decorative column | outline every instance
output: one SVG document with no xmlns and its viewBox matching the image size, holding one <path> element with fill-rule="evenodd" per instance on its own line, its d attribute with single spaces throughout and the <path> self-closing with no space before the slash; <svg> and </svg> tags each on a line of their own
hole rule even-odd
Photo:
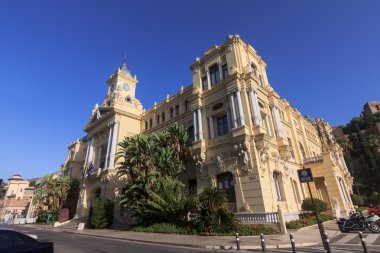
<svg viewBox="0 0 380 253">
<path fill-rule="evenodd" d="M 98 148 L 97 155 L 97 159 L 96 168 L 100 168 L 101 157 L 102 153 L 102 148 L 100 145 Z M 104 169 L 103 167 L 102 169 Z"/>
<path fill-rule="evenodd" d="M 211 116 L 209 117 L 208 118 L 209 122 L 210 134 L 210 139 L 214 139 L 214 132 L 213 117 Z"/>
<path fill-rule="evenodd" d="M 198 134 L 197 119 L 197 109 L 194 109 L 193 112 L 194 129 L 194 141 L 197 141 L 198 139 Z"/>
<path fill-rule="evenodd" d="M 115 152 L 116 154 L 117 138 L 119 122 L 117 121 L 115 121 L 113 127 L 112 142 L 110 151 L 109 166 L 109 167 L 113 168 L 114 166 Z"/>
<path fill-rule="evenodd" d="M 229 109 L 227 107 L 226 111 L 228 126 L 228 127 L 229 133 L 231 128 L 232 128 L 231 121 L 231 117 Z"/>
<path fill-rule="evenodd" d="M 255 125 L 260 126 L 262 126 L 262 120 L 258 103 L 257 95 L 257 91 L 255 89 L 251 88 L 249 90 L 249 95 L 251 103 L 251 109 L 253 120 Z"/>
<path fill-rule="evenodd" d="M 265 118 L 267 129 L 268 135 L 271 136 L 272 136 L 271 124 L 270 126 L 270 124 L 268 115 L 266 115 Z"/>
<path fill-rule="evenodd" d="M 232 127 L 235 128 L 237 127 L 236 110 L 235 109 L 234 94 L 236 92 L 231 92 L 233 93 L 230 93 L 231 106 L 232 112 Z"/>
<path fill-rule="evenodd" d="M 207 80 L 208 90 L 212 89 L 211 88 L 211 80 L 209 71 L 207 68 L 206 72 L 207 76 Z"/>
<path fill-rule="evenodd" d="M 94 142 L 94 138 L 93 136 L 90 140 L 90 144 L 89 149 L 87 160 L 88 164 L 90 162 L 92 162 L 93 156 L 93 150 Z"/>
<path fill-rule="evenodd" d="M 109 124 L 108 122 L 109 134 L 107 146 L 106 159 L 105 168 L 108 168 L 109 166 L 110 154 L 112 138 L 113 132 L 113 127 L 112 129 L 113 122 L 110 122 Z"/>
<path fill-rule="evenodd" d="M 276 129 L 277 134 L 278 138 L 284 138 L 284 134 L 280 117 L 277 105 L 275 103 L 273 106 L 273 113 Z"/>
<path fill-rule="evenodd" d="M 91 143 L 91 139 L 87 141 L 87 147 L 85 159 L 84 167 L 85 169 L 88 160 L 90 147 Z"/>
<path fill-rule="evenodd" d="M 198 130 L 199 140 L 203 140 L 203 136 L 202 123 L 201 108 L 199 108 L 197 109 L 198 113 Z"/>
<path fill-rule="evenodd" d="M 243 108 L 241 98 L 241 90 L 239 90 L 235 93 L 237 94 L 237 98 L 239 113 L 239 120 L 240 126 L 245 125 L 245 122 Z"/>
<path fill-rule="evenodd" d="M 219 70 L 220 81 L 224 80 L 223 79 L 222 67 L 221 63 L 218 64 Z"/>
</svg>

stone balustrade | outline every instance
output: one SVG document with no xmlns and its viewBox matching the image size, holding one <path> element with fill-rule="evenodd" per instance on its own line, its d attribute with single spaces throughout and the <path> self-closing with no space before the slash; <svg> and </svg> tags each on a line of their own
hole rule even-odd
<svg viewBox="0 0 380 253">
<path fill-rule="evenodd" d="M 241 223 L 246 224 L 256 224 L 275 223 L 279 223 L 279 217 L 277 212 L 272 212 L 270 213 L 236 213 L 236 217 L 238 218 Z"/>
<path fill-rule="evenodd" d="M 313 157 L 305 158 L 304 160 L 304 164 L 320 163 L 324 162 L 323 161 L 323 157 L 321 156 L 315 156 Z"/>
</svg>

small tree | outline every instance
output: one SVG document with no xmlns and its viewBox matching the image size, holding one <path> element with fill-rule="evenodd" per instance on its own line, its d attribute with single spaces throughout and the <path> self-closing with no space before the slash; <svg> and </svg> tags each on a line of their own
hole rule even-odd
<svg viewBox="0 0 380 253">
<path fill-rule="evenodd" d="M 113 221 L 113 209 L 114 205 L 112 201 L 108 199 L 104 198 L 97 198 L 94 202 L 92 206 L 91 223 L 94 228 L 99 229 L 107 228 L 111 226 Z"/>
<path fill-rule="evenodd" d="M 209 234 L 215 232 L 222 232 L 234 230 L 237 226 L 238 222 L 235 215 L 231 211 L 224 207 L 227 201 L 226 191 L 216 188 L 206 188 L 198 197 L 198 203 L 199 213 L 195 222 L 198 228 L 202 233 Z"/>
<path fill-rule="evenodd" d="M 313 199 L 317 213 L 325 212 L 327 209 L 327 203 L 319 199 L 313 198 Z M 305 199 L 304 199 L 302 204 L 301 207 L 303 211 L 314 211 L 313 205 L 311 199 L 312 198 L 307 198 Z"/>
<path fill-rule="evenodd" d="M 354 205 L 359 206 L 363 206 L 364 202 L 364 197 L 356 194 L 352 194 L 350 195 L 352 200 L 352 201 Z"/>
</svg>

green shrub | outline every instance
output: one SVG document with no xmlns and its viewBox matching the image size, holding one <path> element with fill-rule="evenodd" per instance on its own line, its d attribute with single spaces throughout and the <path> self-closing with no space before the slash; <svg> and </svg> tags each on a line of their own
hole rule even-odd
<svg viewBox="0 0 380 253">
<path fill-rule="evenodd" d="M 54 209 L 46 210 L 40 209 L 38 212 L 37 220 L 36 221 L 37 223 L 41 223 L 46 224 L 48 220 L 49 218 L 49 220 L 48 224 L 52 224 L 57 221 L 58 221 L 61 209 Z M 49 217 L 50 215 L 50 219 Z"/>
<path fill-rule="evenodd" d="M 300 219 L 291 221 L 290 222 L 286 222 L 286 227 L 289 229 L 298 229 L 304 227 L 313 225 L 317 224 L 316 216 L 311 213 L 304 213 L 300 215 Z M 326 221 L 331 220 L 334 218 L 333 217 L 322 213 L 318 215 L 319 219 L 323 222 Z"/>
<path fill-rule="evenodd" d="M 313 199 L 315 206 L 316 210 L 318 213 L 325 212 L 327 209 L 327 203 L 319 199 L 313 198 Z M 311 211 L 313 212 L 314 210 L 311 199 L 309 198 L 307 198 L 303 200 L 301 207 L 303 211 Z"/>
<path fill-rule="evenodd" d="M 141 232 L 157 233 L 172 234 L 178 234 L 193 235 L 197 233 L 196 229 L 195 229 L 190 226 L 182 226 L 169 223 L 157 223 L 150 225 L 146 226 L 140 225 L 127 227 L 126 230 L 130 231 Z"/>
<path fill-rule="evenodd" d="M 107 228 L 111 226 L 113 221 L 113 208 L 114 206 L 112 201 L 108 199 L 104 198 L 97 198 L 94 202 L 92 206 L 91 223 L 92 226 L 96 229 L 100 229 Z"/>
<path fill-rule="evenodd" d="M 372 195 L 372 196 L 368 198 L 369 205 L 370 204 L 371 204 L 375 206 L 379 205 L 380 203 L 380 194 L 376 192 Z"/>
<path fill-rule="evenodd" d="M 220 235 L 236 235 L 236 233 L 239 233 L 240 236 L 251 236 L 258 235 L 261 233 L 266 235 L 275 233 L 274 229 L 261 224 L 239 224 L 235 229 L 235 230 L 227 232 L 223 234 L 217 234 Z"/>
<path fill-rule="evenodd" d="M 354 205 L 359 206 L 363 206 L 364 202 L 364 197 L 356 194 L 352 194 L 350 195 L 352 200 L 352 201 Z"/>
</svg>

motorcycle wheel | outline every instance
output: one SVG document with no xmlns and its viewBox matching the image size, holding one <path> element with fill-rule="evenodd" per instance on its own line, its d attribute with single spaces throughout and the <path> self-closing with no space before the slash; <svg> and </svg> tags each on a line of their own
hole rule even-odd
<svg viewBox="0 0 380 253">
<path fill-rule="evenodd" d="M 368 224 L 368 228 L 371 232 L 375 233 L 379 233 L 380 231 L 380 224 L 379 224 L 375 222 L 369 222 Z"/>
<path fill-rule="evenodd" d="M 351 230 L 349 228 L 345 228 L 345 227 L 341 225 L 340 224 L 339 229 L 342 233 L 347 233 Z"/>
</svg>

